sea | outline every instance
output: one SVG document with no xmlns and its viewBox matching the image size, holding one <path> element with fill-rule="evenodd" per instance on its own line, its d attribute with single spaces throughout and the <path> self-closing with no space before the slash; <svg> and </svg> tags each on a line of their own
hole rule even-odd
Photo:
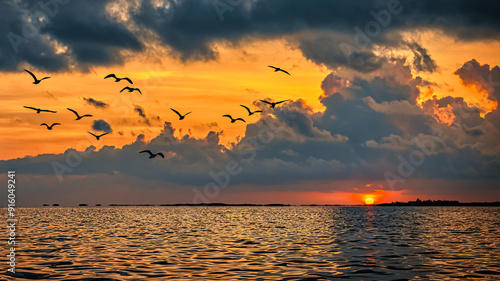
<svg viewBox="0 0 500 281">
<path fill-rule="evenodd" d="M 16 209 L 15 254 L 15 273 L 9 273 L 8 256 L 10 249 L 5 235 L 1 246 L 2 258 L 0 280 L 500 280 L 500 207 L 405 207 L 371 206 L 348 207 L 338 206 L 105 206 L 101 207 L 37 207 Z"/>
</svg>

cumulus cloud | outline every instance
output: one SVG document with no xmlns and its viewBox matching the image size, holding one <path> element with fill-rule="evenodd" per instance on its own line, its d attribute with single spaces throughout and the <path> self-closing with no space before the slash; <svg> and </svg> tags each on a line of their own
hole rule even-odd
<svg viewBox="0 0 500 281">
<path fill-rule="evenodd" d="M 458 76 L 463 84 L 468 86 L 475 85 L 479 89 L 488 93 L 488 99 L 498 102 L 500 101 L 500 67 L 496 66 L 491 68 L 487 63 L 482 65 L 473 58 L 453 73 Z M 499 129 L 500 129 L 500 110 L 497 106 L 494 110 L 488 113 L 485 118 Z"/>
<path fill-rule="evenodd" d="M 453 73 L 458 76 L 464 85 L 468 85 L 469 86 L 474 85 L 483 90 L 487 91 L 490 99 L 494 101 L 500 101 L 500 67 L 496 66 L 490 69 L 490 66 L 487 64 L 482 65 L 474 59 L 464 63 L 465 64 Z"/>
<path fill-rule="evenodd" d="M 322 82 L 321 84 L 321 88 L 326 96 L 332 95 L 333 94 L 339 91 L 344 87 L 346 86 L 346 81 L 335 74 L 330 72 Z"/>
</svg>

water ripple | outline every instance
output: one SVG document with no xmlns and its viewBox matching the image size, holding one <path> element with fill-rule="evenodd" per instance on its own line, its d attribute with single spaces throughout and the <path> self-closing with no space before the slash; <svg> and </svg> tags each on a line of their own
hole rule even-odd
<svg viewBox="0 0 500 281">
<path fill-rule="evenodd" d="M 2 277 L 38 280 L 293 280 L 334 280 L 338 279 L 395 280 L 448 280 L 465 279 L 498 280 L 500 276 L 500 208 L 496 207 L 260 207 L 164 207 L 149 207 L 21 208 L 18 214 L 19 219 L 16 274 L 3 273 Z"/>
</svg>

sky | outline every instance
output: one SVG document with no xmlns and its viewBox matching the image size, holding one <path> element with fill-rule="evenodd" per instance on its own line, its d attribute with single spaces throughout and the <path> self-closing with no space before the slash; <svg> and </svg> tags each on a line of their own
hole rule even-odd
<svg viewBox="0 0 500 281">
<path fill-rule="evenodd" d="M 493 1 L 315 1 L 307 4 L 303 1 L 226 0 L 194 1 L 141 0 L 33 1 L 12 0 L 0 2 L 0 69 L 2 110 L 0 114 L 0 171 L 7 182 L 7 171 L 16 171 L 16 201 L 22 206 L 97 204 L 157 204 L 222 202 L 226 203 L 341 204 L 364 204 L 369 197 L 376 203 L 422 199 L 443 199 L 469 202 L 500 201 L 500 112 L 497 105 L 500 94 L 500 20 L 497 15 L 500 4 Z M 104 77 L 111 73 L 132 79 L 134 85 Z M 35 85 L 26 68 L 39 77 L 51 77 Z M 147 154 L 138 152 L 146 149 L 164 154 L 150 160 Z M 67 108 L 92 116 L 78 120 Z M 23 106 L 53 110 L 58 113 L 38 113 Z M 181 121 L 170 108 L 189 114 Z M 261 101 L 286 101 L 273 108 Z M 143 93 L 120 91 L 127 86 L 138 88 Z M 250 116 L 240 104 L 261 112 Z M 231 123 L 225 114 L 247 121 Z M 269 65 L 279 67 L 291 73 L 275 72 Z M 50 130 L 40 124 L 62 123 Z M 98 135 L 108 133 L 98 140 L 87 132 Z"/>
</svg>

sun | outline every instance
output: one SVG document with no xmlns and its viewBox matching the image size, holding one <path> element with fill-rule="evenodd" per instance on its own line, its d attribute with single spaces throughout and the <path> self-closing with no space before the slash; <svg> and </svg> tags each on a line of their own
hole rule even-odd
<svg viewBox="0 0 500 281">
<path fill-rule="evenodd" d="M 374 203 L 374 202 L 373 198 L 369 197 L 365 199 L 365 204 L 370 205 Z"/>
</svg>

